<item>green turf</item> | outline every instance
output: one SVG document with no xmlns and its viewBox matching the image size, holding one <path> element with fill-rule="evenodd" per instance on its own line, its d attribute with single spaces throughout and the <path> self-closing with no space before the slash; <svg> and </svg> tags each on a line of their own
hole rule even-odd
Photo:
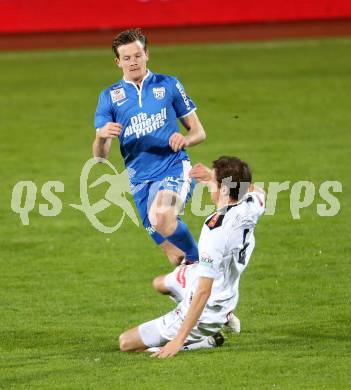
<svg viewBox="0 0 351 390">
<path fill-rule="evenodd" d="M 193 161 L 208 162 L 222 154 L 237 154 L 251 163 L 256 181 L 312 180 L 317 189 L 324 180 L 337 180 L 343 183 L 343 192 L 336 195 L 341 203 L 341 211 L 336 217 L 322 218 L 316 212 L 319 195 L 312 206 L 301 211 L 301 220 L 292 220 L 289 207 L 289 191 L 280 194 L 275 215 L 263 217 L 256 230 L 257 246 L 249 267 L 242 279 L 240 303 L 237 312 L 242 321 L 241 336 L 228 335 L 225 345 L 219 350 L 181 353 L 171 361 L 152 360 L 145 354 L 123 354 L 118 351 L 117 338 L 122 330 L 162 314 L 172 307 L 171 301 L 156 294 L 151 287 L 151 278 L 172 269 L 142 229 L 128 222 L 113 235 L 105 235 L 95 230 L 82 213 L 69 207 L 69 203 L 79 203 L 79 175 L 83 164 L 90 156 L 94 136 L 93 118 L 98 92 L 118 78 L 108 49 L 10 53 L 1 53 L 0 96 L 1 153 L 0 230 L 1 266 L 0 294 L 1 320 L 0 387 L 31 389 L 172 389 L 178 388 L 201 389 L 348 389 L 351 385 L 350 254 L 351 250 L 350 205 L 351 39 L 339 40 L 151 47 L 150 69 L 177 75 L 199 107 L 198 112 L 208 133 L 206 143 L 189 151 Z M 19 180 L 33 180 L 39 189 L 35 210 L 29 215 L 30 226 L 22 226 L 18 215 L 10 211 L 11 190 Z M 61 180 L 65 185 L 62 213 L 55 218 L 41 217 L 37 204 L 45 202 L 39 190 L 47 180 Z M 192 216 L 188 208 L 185 218 L 195 235 L 199 234 L 203 218 Z M 118 208 L 103 213 L 105 222 L 113 224 L 118 216 Z M 121 167 L 117 145 L 113 146 L 111 161 Z"/>
</svg>

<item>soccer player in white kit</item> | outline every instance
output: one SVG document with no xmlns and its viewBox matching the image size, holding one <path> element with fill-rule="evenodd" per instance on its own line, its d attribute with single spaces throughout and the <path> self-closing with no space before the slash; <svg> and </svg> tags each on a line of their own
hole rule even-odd
<svg viewBox="0 0 351 390">
<path fill-rule="evenodd" d="M 218 210 L 206 220 L 199 239 L 199 262 L 189 265 L 180 265 L 172 273 L 157 277 L 154 281 L 154 285 L 157 290 L 174 298 L 178 303 L 175 309 L 165 315 L 128 330 L 120 335 L 120 351 L 141 351 L 158 347 L 153 356 L 164 358 L 173 356 L 180 350 L 188 349 L 209 348 L 221 345 L 224 340 L 220 331 L 228 321 L 228 317 L 236 307 L 238 301 L 240 276 L 248 264 L 255 245 L 254 230 L 259 218 L 263 214 L 265 198 L 263 191 L 252 184 L 252 176 L 249 166 L 237 157 L 228 157 L 224 156 L 213 162 L 212 170 L 201 164 L 195 165 L 190 174 L 199 181 L 208 183 L 211 187 L 211 198 Z"/>
</svg>

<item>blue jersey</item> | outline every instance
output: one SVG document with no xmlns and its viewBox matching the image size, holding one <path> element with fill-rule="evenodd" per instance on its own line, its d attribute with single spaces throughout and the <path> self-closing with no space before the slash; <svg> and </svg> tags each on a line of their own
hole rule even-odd
<svg viewBox="0 0 351 390">
<path fill-rule="evenodd" d="M 136 183 L 149 180 L 154 181 L 164 178 L 168 170 L 179 161 L 190 159 L 184 150 L 174 152 L 169 145 L 169 139 L 172 134 L 180 130 L 176 119 L 185 117 L 196 109 L 194 103 L 186 94 L 182 85 L 175 77 L 148 72 L 138 89 L 135 83 L 123 79 L 101 92 L 98 103 L 95 116 L 95 128 L 100 128 L 108 122 L 118 122 L 123 126 L 119 137 L 121 154 L 128 170 L 131 182 Z"/>
</svg>

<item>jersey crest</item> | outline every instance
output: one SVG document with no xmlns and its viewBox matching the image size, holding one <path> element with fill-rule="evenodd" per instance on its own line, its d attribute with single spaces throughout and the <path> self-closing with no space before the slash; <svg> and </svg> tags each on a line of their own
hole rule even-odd
<svg viewBox="0 0 351 390">
<path fill-rule="evenodd" d="M 153 88 L 153 92 L 154 96 L 157 100 L 162 100 L 165 96 L 165 89 L 166 88 L 162 87 L 155 88 L 157 87 Z"/>
<path fill-rule="evenodd" d="M 225 214 L 217 213 L 215 213 L 207 222 L 206 220 L 206 225 L 208 226 L 210 230 L 214 229 L 222 225 L 222 224 Z"/>
<path fill-rule="evenodd" d="M 231 204 L 233 205 L 226 206 L 226 208 L 220 212 L 215 213 L 210 219 L 205 222 L 205 223 L 209 228 L 211 230 L 221 226 L 226 213 L 228 211 L 232 208 L 238 205 L 236 204 Z"/>
</svg>

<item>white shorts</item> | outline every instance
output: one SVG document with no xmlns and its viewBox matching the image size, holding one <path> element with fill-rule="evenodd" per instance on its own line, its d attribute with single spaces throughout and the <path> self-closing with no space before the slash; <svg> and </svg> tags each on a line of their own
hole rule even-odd
<svg viewBox="0 0 351 390">
<path fill-rule="evenodd" d="M 180 310 L 176 308 L 176 309 L 158 318 L 139 325 L 138 330 L 143 344 L 148 347 L 161 347 L 174 338 L 177 334 L 183 322 L 183 318 L 180 314 Z M 206 331 L 205 327 L 201 330 L 196 326 L 188 336 L 184 345 L 187 345 L 201 341 L 208 336 L 217 333 L 222 327 L 214 328 L 212 326 Z"/>
<path fill-rule="evenodd" d="M 181 311 L 179 307 L 158 318 L 142 324 L 138 327 L 139 334 L 144 344 L 148 347 L 159 347 L 164 345 L 176 336 L 185 316 Z M 184 298 L 186 289 L 193 281 L 196 271 L 197 263 L 189 265 L 182 265 L 175 268 L 174 271 L 166 275 L 165 284 L 167 288 L 171 291 L 173 296 L 179 302 Z M 218 323 L 215 314 L 209 323 L 198 323 L 193 329 L 186 339 L 185 345 L 198 342 L 202 340 L 209 335 L 215 334 L 222 328 L 223 324 Z"/>
</svg>

